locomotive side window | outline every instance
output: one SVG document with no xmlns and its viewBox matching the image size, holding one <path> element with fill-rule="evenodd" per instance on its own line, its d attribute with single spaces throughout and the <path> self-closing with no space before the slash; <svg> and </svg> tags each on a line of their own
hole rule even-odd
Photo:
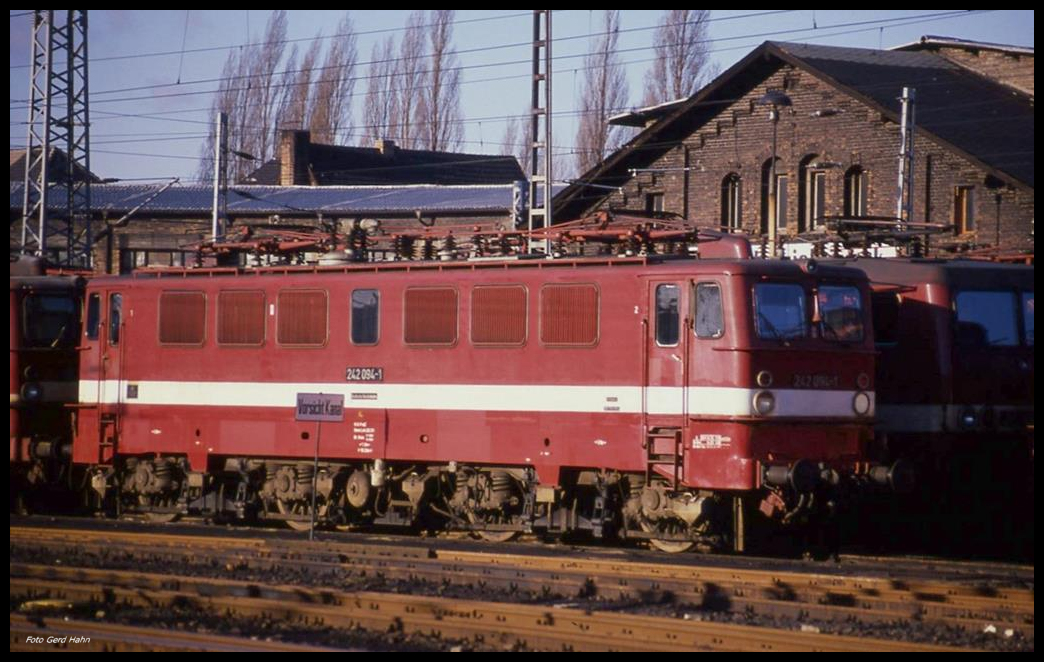
<svg viewBox="0 0 1044 662">
<path fill-rule="evenodd" d="M 101 317 L 100 304 L 100 295 L 95 293 L 89 296 L 87 308 L 87 314 L 86 337 L 91 340 L 98 340 L 99 334 Z"/>
<path fill-rule="evenodd" d="M 475 346 L 519 346 L 525 344 L 527 329 L 527 292 L 524 286 L 476 286 L 472 292 L 471 319 L 471 340 Z"/>
<path fill-rule="evenodd" d="M 351 297 L 351 342 L 356 345 L 372 345 L 377 344 L 379 337 L 379 308 L 380 294 L 378 290 L 372 289 L 353 290 Z"/>
<path fill-rule="evenodd" d="M 540 319 L 540 340 L 546 345 L 569 346 L 592 346 L 597 343 L 599 332 L 599 294 L 595 285 L 547 285 L 541 290 Z"/>
<path fill-rule="evenodd" d="M 159 342 L 163 345 L 179 345 L 202 346 L 205 338 L 206 298 L 202 291 L 165 291 L 160 294 L 159 305 Z"/>
<path fill-rule="evenodd" d="M 994 291 L 962 291 L 956 295 L 956 314 L 957 322 L 956 337 L 958 344 L 971 347 L 994 346 L 1013 346 L 1019 344 L 1015 296 L 1014 292 Z"/>
<path fill-rule="evenodd" d="M 110 294 L 109 305 L 109 344 L 114 346 L 119 344 L 122 308 L 122 295 L 118 293 Z"/>
<path fill-rule="evenodd" d="M 220 291 L 218 297 L 217 326 L 217 340 L 220 345 L 249 346 L 259 346 L 265 343 L 265 295 L 263 291 Z"/>
<path fill-rule="evenodd" d="M 1024 333 L 1027 345 L 1034 346 L 1034 292 L 1023 292 L 1021 296 L 1023 312 L 1023 321 Z"/>
<path fill-rule="evenodd" d="M 453 288 L 408 288 L 405 293 L 404 302 L 404 342 L 408 344 L 429 345 L 441 345 L 446 346 L 455 344 L 457 337 L 457 291 Z"/>
<path fill-rule="evenodd" d="M 77 304 L 75 299 L 67 295 L 35 293 L 27 296 L 24 301 L 24 312 L 23 316 L 24 326 L 23 333 L 26 346 L 50 348 L 75 346 L 77 337 Z"/>
<path fill-rule="evenodd" d="M 723 336 L 724 332 L 723 312 L 720 286 L 716 283 L 698 283 L 695 289 L 695 333 L 698 338 L 719 338 Z"/>
<path fill-rule="evenodd" d="M 679 339 L 679 323 L 680 319 L 679 306 L 679 287 L 674 284 L 661 284 L 656 287 L 656 295 L 655 299 L 656 307 L 656 341 L 658 346 L 677 346 Z"/>
<path fill-rule="evenodd" d="M 326 344 L 328 333 L 328 296 L 326 290 L 283 290 L 278 293 L 277 306 L 277 340 L 280 345 L 303 347 L 319 347 Z"/>
<path fill-rule="evenodd" d="M 785 283 L 759 283 L 754 286 L 754 308 L 758 338 L 780 340 L 808 337 L 808 317 L 806 311 L 806 297 L 804 289 L 800 285 Z"/>
</svg>

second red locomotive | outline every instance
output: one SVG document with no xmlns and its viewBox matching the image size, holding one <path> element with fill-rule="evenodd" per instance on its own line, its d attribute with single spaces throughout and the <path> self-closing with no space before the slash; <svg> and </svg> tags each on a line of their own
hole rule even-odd
<svg viewBox="0 0 1044 662">
<path fill-rule="evenodd" d="M 940 554 L 953 549 L 996 555 L 1032 558 L 1033 538 L 1034 306 L 1033 267 L 959 259 L 856 259 L 842 263 L 865 271 L 872 282 L 875 335 L 880 354 L 877 369 L 878 399 L 876 456 L 885 461 L 908 460 L 917 472 L 919 493 L 904 501 L 902 513 L 886 508 L 878 519 L 908 545 Z"/>
</svg>

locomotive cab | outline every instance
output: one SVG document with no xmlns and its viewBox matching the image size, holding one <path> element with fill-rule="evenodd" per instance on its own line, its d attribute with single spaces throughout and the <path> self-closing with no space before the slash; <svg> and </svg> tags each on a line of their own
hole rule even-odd
<svg viewBox="0 0 1044 662">
<path fill-rule="evenodd" d="M 68 462 L 72 441 L 72 417 L 69 405 L 76 401 L 78 327 L 84 280 L 78 276 L 46 275 L 41 261 L 24 259 L 11 264 L 9 321 L 10 355 L 10 425 L 11 501 L 16 509 L 23 510 L 33 505 L 25 501 L 29 494 L 38 499 L 49 498 L 63 493 L 71 481 Z"/>
<path fill-rule="evenodd" d="M 651 469 L 643 491 L 656 490 L 656 497 L 646 496 L 637 517 L 643 527 L 657 531 L 661 541 L 693 534 L 692 500 L 708 494 L 712 500 L 699 507 L 702 518 L 716 505 L 719 521 L 730 521 L 725 537 L 736 549 L 744 547 L 744 530 L 799 524 L 817 526 L 870 483 L 893 489 L 906 489 L 913 478 L 905 465 L 868 465 L 865 454 L 875 409 L 873 374 L 875 353 L 869 307 L 870 291 L 865 276 L 857 270 L 804 263 L 762 262 L 724 263 L 716 270 L 712 261 L 701 264 L 697 275 L 688 274 L 674 282 L 659 276 L 650 282 L 650 307 L 656 310 L 648 347 L 648 459 Z M 678 400 L 673 411 L 669 408 L 671 396 Z M 678 310 L 688 310 L 683 323 Z"/>
</svg>

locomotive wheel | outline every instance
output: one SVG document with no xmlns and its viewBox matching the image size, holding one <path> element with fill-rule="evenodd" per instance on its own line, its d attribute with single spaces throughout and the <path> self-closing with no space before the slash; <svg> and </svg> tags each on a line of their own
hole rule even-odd
<svg viewBox="0 0 1044 662">
<path fill-rule="evenodd" d="M 508 542 L 517 538 L 520 536 L 521 532 L 515 531 L 478 531 L 472 533 L 475 537 L 489 542 L 500 543 Z"/>
<path fill-rule="evenodd" d="M 181 517 L 179 513 L 146 512 L 144 515 L 145 520 L 150 523 L 170 523 L 175 521 Z"/>
<path fill-rule="evenodd" d="M 496 543 L 508 542 L 515 539 L 520 536 L 521 532 L 517 531 L 474 530 L 469 533 L 474 538 Z M 478 523 L 482 520 L 479 515 L 473 512 L 467 512 L 467 519 L 473 524 Z"/>
<path fill-rule="evenodd" d="M 656 539 L 650 539 L 650 544 L 655 548 L 666 553 L 682 553 L 690 551 L 695 546 L 695 542 L 671 541 Z"/>
<path fill-rule="evenodd" d="M 652 547 L 662 552 L 674 554 L 688 552 L 697 544 L 693 541 L 681 541 L 652 538 L 648 540 Z M 676 523 L 674 527 L 668 522 L 653 523 L 644 520 L 640 523 L 644 532 L 653 532 L 674 533 L 677 528 Z"/>
<path fill-rule="evenodd" d="M 308 532 L 311 528 L 311 521 L 293 520 L 284 520 L 287 527 L 292 530 L 302 532 Z"/>
<path fill-rule="evenodd" d="M 295 512 L 292 506 L 280 499 L 276 499 L 276 504 L 279 512 L 284 515 L 298 515 L 300 516 L 307 515 L 311 507 L 305 506 L 300 507 L 302 512 Z M 293 519 L 288 519 L 282 520 L 288 529 L 301 532 L 305 532 L 311 530 L 311 521 L 309 517 L 309 520 Z M 324 511 L 320 508 L 320 514 Z"/>
</svg>

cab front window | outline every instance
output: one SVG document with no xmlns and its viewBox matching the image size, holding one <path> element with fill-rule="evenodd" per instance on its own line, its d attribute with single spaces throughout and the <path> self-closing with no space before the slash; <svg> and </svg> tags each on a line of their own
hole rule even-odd
<svg viewBox="0 0 1044 662">
<path fill-rule="evenodd" d="M 844 342 L 861 342 L 864 336 L 861 298 L 859 290 L 855 286 L 823 285 L 818 288 L 817 300 L 820 318 L 820 327 L 823 339 Z"/>
<path fill-rule="evenodd" d="M 70 296 L 53 294 L 31 294 L 25 298 L 24 331 L 26 346 L 50 348 L 75 346 L 78 332 L 78 313 L 76 300 Z"/>
<path fill-rule="evenodd" d="M 1006 291 L 962 291 L 956 295 L 956 318 L 957 322 L 956 335 L 958 344 L 967 347 L 1006 346 L 1014 346 L 1019 344 L 1019 336 L 1015 293 Z"/>
<path fill-rule="evenodd" d="M 785 283 L 759 283 L 754 286 L 754 311 L 758 338 L 780 340 L 803 338 L 808 336 L 808 316 L 806 308 L 806 297 L 804 289 L 799 284 Z"/>
</svg>

